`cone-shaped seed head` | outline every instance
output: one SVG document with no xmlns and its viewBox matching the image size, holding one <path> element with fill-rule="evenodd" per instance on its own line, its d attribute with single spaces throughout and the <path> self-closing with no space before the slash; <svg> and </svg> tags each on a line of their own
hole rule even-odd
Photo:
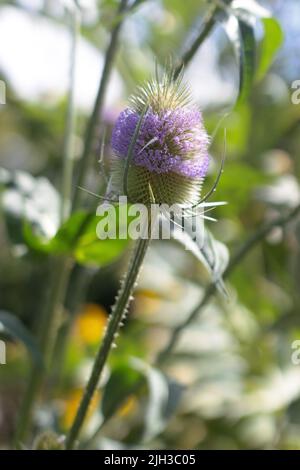
<svg viewBox="0 0 300 470">
<path fill-rule="evenodd" d="M 112 183 L 115 190 L 122 193 L 124 175 L 128 153 L 136 129 L 140 121 L 140 129 L 133 146 L 127 176 L 128 197 L 130 202 L 148 204 L 152 202 L 172 205 L 176 203 L 187 205 L 196 203 L 199 199 L 201 186 L 209 165 L 209 157 L 208 152 L 209 138 L 203 124 L 201 112 L 191 105 L 189 90 L 182 82 L 182 78 L 173 81 L 173 75 L 167 72 L 161 80 L 154 79 L 139 90 L 131 99 L 132 106 L 122 111 L 118 118 L 112 133 L 112 146 L 115 156 L 113 162 Z M 140 117 L 147 106 L 147 110 L 141 122 Z"/>
</svg>

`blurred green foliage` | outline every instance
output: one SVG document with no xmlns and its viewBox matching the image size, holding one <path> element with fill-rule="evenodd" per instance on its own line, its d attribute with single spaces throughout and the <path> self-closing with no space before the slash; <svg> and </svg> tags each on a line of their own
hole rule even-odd
<svg viewBox="0 0 300 470">
<path fill-rule="evenodd" d="M 127 448 L 141 446 L 149 448 L 241 449 L 248 448 L 300 449 L 300 366 L 292 362 L 292 342 L 300 338 L 299 254 L 300 224 L 295 222 L 287 227 L 274 229 L 231 274 L 226 284 L 229 299 L 216 295 L 205 307 L 193 323 L 185 328 L 174 351 L 163 364 L 154 363 L 158 353 L 164 347 L 173 329 L 184 321 L 197 303 L 210 279 L 199 258 L 172 241 L 154 241 L 146 261 L 134 302 L 107 370 L 84 432 L 83 444 L 88 448 Z M 127 240 L 97 240 L 95 230 L 98 220 L 94 213 L 95 201 L 90 196 L 84 209 L 74 214 L 60 228 L 58 216 L 61 158 L 64 129 L 65 96 L 50 105 L 41 100 L 33 103 L 20 98 L 4 76 L 7 87 L 7 105 L 0 108 L 0 130 L 1 166 L 0 181 L 2 193 L 0 240 L 0 309 L 0 334 L 7 343 L 7 364 L 0 367 L 0 444 L 4 448 L 10 447 L 17 411 L 26 383 L 28 356 L 24 355 L 23 342 L 36 360 L 38 356 L 34 338 L 45 297 L 49 256 L 69 256 L 75 266 L 85 265 L 87 283 L 78 287 L 76 273 L 72 275 L 60 331 L 66 328 L 69 338 L 64 360 L 54 366 L 48 385 L 52 392 L 46 391 L 35 415 L 35 431 L 52 429 L 61 434 L 74 415 L 97 345 L 88 338 L 96 331 L 100 340 L 109 309 L 117 292 L 117 280 L 126 265 L 129 245 Z M 215 178 L 224 144 L 222 128 L 227 128 L 225 170 L 213 199 L 229 202 L 213 211 L 219 222 L 208 224 L 213 236 L 233 252 L 262 224 L 299 203 L 299 129 L 300 107 L 291 103 L 290 86 L 280 68 L 273 60 L 283 40 L 279 17 L 259 20 L 265 35 L 259 36 L 259 26 L 246 23 L 238 17 L 241 36 L 247 41 L 239 42 L 241 61 L 233 66 L 234 49 L 231 37 L 226 37 L 220 23 L 208 39 L 218 51 L 219 86 L 222 86 L 222 70 L 239 77 L 243 100 L 235 105 L 237 91 L 228 104 L 213 102 L 204 109 L 205 124 L 212 134 L 224 114 L 230 109 L 212 143 L 213 164 L 203 190 L 208 190 Z M 116 66 L 124 87 L 124 100 L 134 87 L 151 73 L 155 59 L 162 62 L 180 48 L 200 22 L 211 3 L 175 0 L 145 1 L 128 20 Z M 83 22 L 82 34 L 89 43 L 103 50 L 117 1 L 100 1 L 94 21 Z M 90 170 L 91 190 L 98 191 L 101 184 L 96 160 Z M 76 138 L 79 155 L 86 114 L 80 110 Z M 51 22 L 65 24 L 64 18 L 46 9 L 41 14 Z M 109 134 L 104 164 L 109 167 Z M 199 76 L 199 87 L 210 88 Z M 112 122 L 104 117 L 109 131 Z M 2 2 L 2 7 L 19 2 Z M 86 307 L 91 304 L 95 307 L 93 313 Z M 198 60 L 195 71 L 203 66 Z M 117 113 L 120 103 L 110 112 Z"/>
</svg>

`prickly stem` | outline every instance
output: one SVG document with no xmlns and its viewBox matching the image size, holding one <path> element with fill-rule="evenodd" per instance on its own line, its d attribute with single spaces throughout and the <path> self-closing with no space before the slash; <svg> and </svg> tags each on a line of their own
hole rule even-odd
<svg viewBox="0 0 300 470">
<path fill-rule="evenodd" d="M 126 316 L 128 310 L 129 304 L 132 299 L 132 295 L 146 253 L 150 242 L 150 233 L 151 221 L 147 225 L 148 237 L 145 239 L 142 237 L 136 241 L 136 245 L 130 260 L 129 266 L 126 274 L 121 283 L 121 287 L 118 294 L 108 322 L 105 334 L 94 363 L 93 369 L 74 421 L 69 434 L 66 440 L 66 448 L 70 449 L 74 448 L 81 429 L 90 403 L 98 384 L 111 349 L 116 347 L 115 342 L 116 336 Z"/>
</svg>

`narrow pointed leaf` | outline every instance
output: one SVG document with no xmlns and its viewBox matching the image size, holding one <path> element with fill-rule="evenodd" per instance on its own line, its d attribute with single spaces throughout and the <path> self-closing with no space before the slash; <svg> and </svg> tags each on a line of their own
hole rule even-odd
<svg viewBox="0 0 300 470">
<path fill-rule="evenodd" d="M 262 22 L 264 29 L 264 37 L 262 41 L 261 46 L 260 58 L 256 75 L 256 80 L 261 80 L 264 76 L 272 64 L 276 55 L 276 54 L 282 43 L 284 38 L 283 32 L 279 23 L 275 18 L 263 18 Z"/>
</svg>

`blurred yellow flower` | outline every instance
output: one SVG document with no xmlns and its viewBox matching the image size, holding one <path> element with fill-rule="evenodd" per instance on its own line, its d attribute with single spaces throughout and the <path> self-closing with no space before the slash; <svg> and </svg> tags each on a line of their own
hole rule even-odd
<svg viewBox="0 0 300 470">
<path fill-rule="evenodd" d="M 89 303 L 85 304 L 82 310 L 79 314 L 76 320 L 75 328 L 77 333 L 79 337 L 85 344 L 92 345 L 97 343 L 101 340 L 107 320 L 107 314 L 105 310 L 100 305 Z"/>
<path fill-rule="evenodd" d="M 67 397 L 64 401 L 65 406 L 64 407 L 64 411 L 61 417 L 61 425 L 63 429 L 69 429 L 71 426 L 76 415 L 84 390 L 79 388 L 71 391 Z M 96 391 L 95 395 L 94 395 L 90 405 L 88 413 L 86 417 L 86 421 L 92 416 L 99 406 L 100 396 L 100 391 Z"/>
</svg>

